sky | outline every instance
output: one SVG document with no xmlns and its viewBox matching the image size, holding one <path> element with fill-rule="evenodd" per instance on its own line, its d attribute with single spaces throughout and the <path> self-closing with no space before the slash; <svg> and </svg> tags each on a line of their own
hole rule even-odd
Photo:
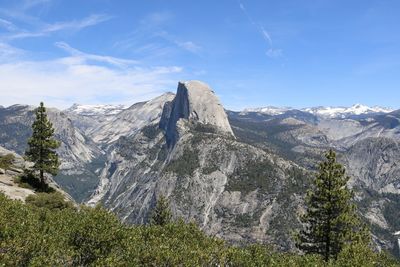
<svg viewBox="0 0 400 267">
<path fill-rule="evenodd" d="M 47 106 L 66 108 L 74 103 L 89 104 L 128 104 L 150 99 L 168 91 L 175 91 L 179 80 L 202 80 L 211 86 L 227 109 L 237 110 L 266 106 L 308 107 L 313 106 L 348 106 L 358 103 L 396 108 L 400 108 L 400 2 L 395 0 L 200 0 L 36 0 L 0 0 L 0 105 L 7 106 L 18 103 L 36 105 L 43 100 Z"/>
</svg>

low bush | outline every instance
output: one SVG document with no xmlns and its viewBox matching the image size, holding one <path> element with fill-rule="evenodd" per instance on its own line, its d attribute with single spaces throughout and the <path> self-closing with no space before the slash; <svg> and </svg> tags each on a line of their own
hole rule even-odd
<svg viewBox="0 0 400 267">
<path fill-rule="evenodd" d="M 12 154 L 6 154 L 8 155 L 1 156 L 0 159 L 0 168 L 7 170 L 12 166 L 15 159 L 15 156 Z"/>
<path fill-rule="evenodd" d="M 51 193 L 38 193 L 33 195 L 29 195 L 26 199 L 26 203 L 37 207 L 50 209 L 50 210 L 54 209 L 58 209 L 60 210 L 68 208 L 73 208 L 73 204 L 69 201 L 66 201 L 64 196 L 60 193 L 58 192 L 55 192 Z"/>
<path fill-rule="evenodd" d="M 19 201 L 11 200 L 0 194 L 0 266 L 250 266 L 329 266 L 399 266 L 397 262 L 386 255 L 372 252 L 368 247 L 363 246 L 350 248 L 343 251 L 336 262 L 325 263 L 319 256 L 311 255 L 300 255 L 276 252 L 270 247 L 262 245 L 254 245 L 246 247 L 234 247 L 227 244 L 221 239 L 205 235 L 194 223 L 185 224 L 182 220 L 162 226 L 152 225 L 129 226 L 124 224 L 112 213 L 100 207 L 93 208 L 83 207 L 77 209 L 61 208 L 57 205 L 48 205 L 48 199 L 56 196 L 52 194 L 39 196 L 47 201 L 35 201 L 45 205 L 26 205 Z"/>
</svg>

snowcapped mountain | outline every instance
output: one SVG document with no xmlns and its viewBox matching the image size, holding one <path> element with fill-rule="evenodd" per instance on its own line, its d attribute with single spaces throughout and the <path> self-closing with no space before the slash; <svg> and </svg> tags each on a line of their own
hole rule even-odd
<svg viewBox="0 0 400 267">
<path fill-rule="evenodd" d="M 83 116 L 104 116 L 115 115 L 128 108 L 128 106 L 122 105 L 111 105 L 107 104 L 91 105 L 83 105 L 74 103 L 71 107 L 66 110 L 64 110 L 68 113 L 72 113 Z"/>
<path fill-rule="evenodd" d="M 394 111 L 394 109 L 383 107 L 376 106 L 372 107 L 367 106 L 359 104 L 356 104 L 350 107 L 324 107 L 306 108 L 301 110 L 315 115 L 324 117 L 333 118 L 340 118 L 340 117 L 344 118 L 348 116 L 355 115 L 360 115 L 378 113 L 389 113 L 393 111 Z"/>
<path fill-rule="evenodd" d="M 383 107 L 376 106 L 372 107 L 360 104 L 356 104 L 350 107 L 324 107 L 322 106 L 318 107 L 314 107 L 299 109 L 298 110 L 312 114 L 319 117 L 328 118 L 346 118 L 350 116 L 358 115 L 377 114 L 382 114 L 389 113 L 394 111 L 394 109 Z M 246 109 L 242 112 L 258 112 L 269 115 L 280 115 L 285 113 L 296 109 L 288 107 L 280 107 L 266 106 L 268 107 L 250 109 Z"/>
<path fill-rule="evenodd" d="M 289 107 L 280 107 L 268 106 L 266 107 L 260 108 L 246 109 L 242 112 L 258 112 L 269 115 L 279 115 L 283 114 L 288 111 L 293 110 L 293 108 Z"/>
</svg>

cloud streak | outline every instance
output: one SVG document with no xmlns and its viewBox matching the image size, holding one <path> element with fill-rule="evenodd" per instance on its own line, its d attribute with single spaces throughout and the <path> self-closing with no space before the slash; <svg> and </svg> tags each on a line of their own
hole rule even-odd
<svg viewBox="0 0 400 267">
<path fill-rule="evenodd" d="M 6 29 L 6 30 L 11 32 L 12 31 L 18 30 L 17 29 L 17 27 L 11 22 L 7 20 L 3 19 L 0 18 L 0 27 Z"/>
<path fill-rule="evenodd" d="M 240 8 L 248 20 L 256 29 L 261 35 L 269 47 L 269 48 L 266 53 L 267 56 L 271 58 L 278 58 L 282 56 L 283 56 L 283 50 L 274 48 L 273 40 L 272 40 L 271 36 L 267 30 L 261 25 L 260 24 L 255 22 L 253 18 L 251 17 L 243 3 L 239 0 L 238 1 L 238 3 Z"/>
<path fill-rule="evenodd" d="M 130 65 L 140 64 L 139 63 L 139 61 L 119 58 L 108 56 L 107 56 L 85 53 L 79 50 L 72 47 L 66 43 L 64 42 L 56 42 L 55 45 L 60 48 L 69 53 L 73 59 L 74 58 L 76 61 L 83 62 L 94 61 L 106 63 L 116 66 L 121 67 L 126 67 Z"/>
<path fill-rule="evenodd" d="M 39 29 L 35 31 L 21 30 L 15 27 L 13 32 L 5 36 L 5 40 L 10 40 L 28 38 L 40 37 L 52 34 L 52 33 L 69 30 L 70 31 L 79 31 L 83 29 L 88 27 L 93 26 L 111 19 L 113 17 L 103 14 L 94 14 L 80 20 L 67 21 L 63 22 L 58 22 L 51 24 L 46 24 Z M 1 26 L 1 20 L 0 23 Z"/>
</svg>

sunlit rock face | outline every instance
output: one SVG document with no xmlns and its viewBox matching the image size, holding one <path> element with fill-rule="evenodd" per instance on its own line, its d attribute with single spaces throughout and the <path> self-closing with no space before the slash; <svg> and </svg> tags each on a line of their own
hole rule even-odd
<svg viewBox="0 0 400 267">
<path fill-rule="evenodd" d="M 166 132 L 166 136 L 168 144 L 175 144 L 179 136 L 179 132 L 177 129 L 178 120 L 188 120 L 194 122 L 199 123 L 213 127 L 218 131 L 233 136 L 233 133 L 224 109 L 214 91 L 205 83 L 198 81 L 188 81 L 186 82 L 179 82 L 176 96 L 171 104 L 166 106 L 163 115 L 160 125 Z"/>
</svg>

